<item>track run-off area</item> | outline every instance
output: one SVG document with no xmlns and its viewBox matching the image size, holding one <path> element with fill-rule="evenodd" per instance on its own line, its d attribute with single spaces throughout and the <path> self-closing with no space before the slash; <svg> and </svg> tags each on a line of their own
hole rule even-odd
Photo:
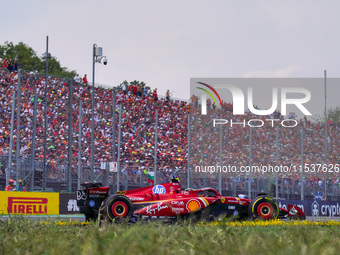
<svg viewBox="0 0 340 255">
<path fill-rule="evenodd" d="M 301 222 L 309 222 L 310 225 L 313 222 L 339 222 L 334 224 L 340 224 L 340 217 L 315 217 L 307 216 L 305 221 L 295 220 L 287 220 L 265 221 L 242 221 L 244 222 L 233 221 L 228 222 L 228 224 L 235 225 L 255 225 L 259 222 L 264 225 L 269 224 L 269 225 L 274 224 L 281 224 L 278 222 L 282 222 L 282 224 L 290 224 L 299 225 L 303 223 Z M 66 222 L 64 221 L 71 222 L 85 222 L 85 218 L 83 215 L 79 214 L 74 214 L 72 215 L 0 215 L 0 220 L 7 220 L 14 217 L 25 218 L 33 220 L 42 220 L 47 219 L 61 221 Z M 202 222 L 202 225 L 208 224 L 218 224 L 218 221 L 210 223 L 206 223 Z"/>
</svg>

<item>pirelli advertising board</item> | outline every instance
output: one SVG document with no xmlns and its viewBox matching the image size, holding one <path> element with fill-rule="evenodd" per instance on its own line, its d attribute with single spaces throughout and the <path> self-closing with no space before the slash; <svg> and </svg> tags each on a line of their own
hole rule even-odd
<svg viewBox="0 0 340 255">
<path fill-rule="evenodd" d="M 18 192 L 12 191 L 10 192 L 0 191 L 0 214 L 14 214 L 37 215 L 55 215 L 59 214 L 59 193 L 52 193 L 30 192 Z"/>
</svg>

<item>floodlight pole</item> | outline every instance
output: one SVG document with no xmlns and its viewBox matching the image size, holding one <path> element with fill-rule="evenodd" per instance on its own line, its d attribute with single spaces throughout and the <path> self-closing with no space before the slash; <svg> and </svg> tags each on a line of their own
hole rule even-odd
<svg viewBox="0 0 340 255">
<path fill-rule="evenodd" d="M 73 81 L 71 78 L 69 81 L 69 107 L 68 126 L 69 124 L 68 131 L 68 179 L 68 192 L 71 192 L 72 190 L 72 139 L 72 120 L 73 104 L 72 100 L 73 94 Z"/>
<path fill-rule="evenodd" d="M 36 138 L 36 136 L 37 116 L 37 102 L 38 98 L 36 94 L 34 97 L 34 103 L 33 120 L 33 133 L 32 140 L 31 157 L 31 167 L 32 171 L 31 180 L 31 191 L 35 190 L 34 189 L 34 185 L 35 159 Z"/>
<path fill-rule="evenodd" d="M 12 167 L 12 158 L 13 142 L 13 138 L 14 124 L 15 106 L 15 96 L 16 92 L 17 91 L 13 90 L 12 104 L 11 115 L 11 127 L 10 136 L 9 153 L 9 157 L 8 168 L 6 174 L 6 186 L 10 178 Z"/>
<path fill-rule="evenodd" d="M 278 168 L 279 164 L 279 134 L 278 125 L 276 128 L 276 165 Z M 275 198 L 277 201 L 278 197 L 278 182 L 279 174 L 277 171 L 275 181 Z"/>
<path fill-rule="evenodd" d="M 191 157 L 190 152 L 190 111 L 188 114 L 188 125 L 187 123 L 188 129 L 188 133 L 187 137 L 188 141 L 188 157 L 187 174 L 187 188 L 190 188 L 191 184 L 190 177 L 191 179 L 190 172 L 190 155 Z"/>
<path fill-rule="evenodd" d="M 249 136 L 249 167 L 251 170 L 252 166 L 252 127 L 250 127 Z M 251 195 L 251 171 L 249 171 L 248 176 L 248 196 L 250 199 Z"/>
<path fill-rule="evenodd" d="M 77 188 L 78 190 L 81 188 L 80 184 L 82 180 L 81 163 L 81 153 L 82 149 L 81 145 L 82 135 L 82 100 L 79 100 L 79 118 L 78 122 L 79 126 L 78 139 L 78 175 Z"/>
<path fill-rule="evenodd" d="M 300 172 L 300 176 L 301 182 L 300 180 L 301 186 L 301 200 L 304 200 L 305 193 L 304 180 L 304 128 L 305 127 L 301 126 L 301 167 L 302 165 Z"/>
<path fill-rule="evenodd" d="M 120 162 L 121 144 L 121 135 L 122 117 L 122 104 L 120 104 L 119 107 L 119 120 L 118 137 L 118 145 L 117 162 L 117 191 L 121 190 L 120 189 Z"/>
<path fill-rule="evenodd" d="M 94 101 L 95 95 L 95 63 L 97 62 L 101 63 L 101 61 L 104 57 L 104 65 L 106 65 L 106 57 L 102 56 L 102 48 L 97 46 L 96 44 L 93 44 L 93 61 L 92 80 L 92 104 L 91 109 L 92 113 L 91 130 L 91 182 L 95 181 L 94 180 L 94 129 L 94 109 L 95 99 Z M 98 48 L 98 52 L 97 50 Z"/>
<path fill-rule="evenodd" d="M 327 117 L 327 109 L 326 105 L 327 99 L 327 81 L 326 70 L 324 70 L 324 96 L 325 100 L 324 111 L 325 121 L 324 125 L 325 133 L 325 156 L 324 163 L 327 167 L 328 161 L 328 157 L 327 152 L 328 154 L 327 141 L 327 126 L 328 122 Z M 324 188 L 325 196 L 327 195 L 327 171 L 325 174 L 324 184 Z"/>
<path fill-rule="evenodd" d="M 44 153 L 44 159 L 43 164 L 44 162 L 43 169 L 43 190 L 46 190 L 47 170 L 47 165 L 46 167 L 47 162 L 46 158 L 47 144 L 47 93 L 48 69 L 48 60 L 49 56 L 48 49 L 48 36 L 46 36 L 46 44 L 45 63 L 45 68 L 46 66 L 45 73 L 45 91 L 44 98 L 45 96 L 44 109 L 44 150 L 43 155 Z"/>
<path fill-rule="evenodd" d="M 16 140 L 16 184 L 17 182 L 16 189 L 18 192 L 19 188 L 18 190 L 19 187 L 18 182 L 21 177 L 20 157 L 21 140 L 20 130 L 21 108 L 20 104 L 21 98 L 21 69 L 19 69 L 18 71 L 18 75 L 17 94 L 17 121 Z"/>
<path fill-rule="evenodd" d="M 154 185 L 158 184 L 157 183 L 157 165 L 158 163 L 157 158 L 157 154 L 158 146 L 157 148 L 158 142 L 158 110 L 156 110 L 155 119 L 155 137 L 154 154 Z"/>
<path fill-rule="evenodd" d="M 113 91 L 113 106 L 112 123 L 112 142 L 113 140 L 112 149 L 112 162 L 116 162 L 116 89 L 114 86 Z M 118 170 L 117 173 L 117 190 L 115 191 L 118 191 L 119 182 L 118 175 Z"/>
<path fill-rule="evenodd" d="M 222 132 L 222 125 L 220 125 L 219 134 L 220 135 L 219 140 L 220 145 L 219 150 L 219 164 L 221 169 L 223 169 L 222 162 L 222 145 L 223 141 Z M 218 189 L 220 194 L 222 194 L 222 175 L 221 171 L 219 171 L 218 176 Z"/>
<path fill-rule="evenodd" d="M 95 44 L 93 44 L 93 61 L 92 80 L 92 99 L 91 110 L 92 114 L 91 125 L 91 182 L 95 181 L 94 180 L 94 103 L 95 103 L 94 99 L 95 89 L 94 90 L 95 82 L 95 69 L 96 57 L 96 53 L 95 53 L 97 45 Z"/>
</svg>

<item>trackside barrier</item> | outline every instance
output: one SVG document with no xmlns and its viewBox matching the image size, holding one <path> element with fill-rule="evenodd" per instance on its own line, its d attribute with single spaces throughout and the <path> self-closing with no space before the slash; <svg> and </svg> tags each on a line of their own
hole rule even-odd
<svg viewBox="0 0 340 255">
<path fill-rule="evenodd" d="M 311 216 L 318 217 L 323 216 L 336 217 L 340 217 L 340 202 L 332 201 L 301 200 L 276 200 L 280 208 L 288 209 L 288 204 L 292 204 L 297 206 L 303 210 L 306 216 Z M 79 212 L 79 208 L 77 207 L 76 198 L 76 194 L 60 194 L 60 214 L 74 214 Z"/>
<path fill-rule="evenodd" d="M 54 193 L 32 192 L 19 192 L 11 191 L 13 192 L 0 191 L 0 215 L 14 214 L 27 215 L 46 215 L 69 214 L 75 214 L 79 213 L 79 209 L 77 205 L 76 195 L 71 193 Z M 288 208 L 288 204 L 292 204 L 297 206 L 302 209 L 306 216 L 321 217 L 319 216 L 336 217 L 340 217 L 340 202 L 334 201 L 299 200 L 277 200 L 279 207 L 286 209 Z"/>
<path fill-rule="evenodd" d="M 72 193 L 54 193 L 32 192 L 20 192 L 12 191 L 8 192 L 4 191 L 0 191 L 0 215 L 14 214 L 27 215 L 49 215 L 68 214 L 72 214 L 79 213 L 79 209 L 77 205 L 76 195 Z"/>
<path fill-rule="evenodd" d="M 324 216 L 335 217 L 339 217 L 340 215 L 340 203 L 335 201 L 331 201 L 301 200 L 277 200 L 278 206 L 286 209 L 288 208 L 288 204 L 292 204 L 297 206 L 303 210 L 306 216 L 312 216 L 317 217 Z"/>
<path fill-rule="evenodd" d="M 57 193 L 28 192 L 7 191 L 0 191 L 0 214 L 12 214 L 35 215 L 54 215 L 59 214 L 59 194 Z"/>
<path fill-rule="evenodd" d="M 79 209 L 77 205 L 76 195 L 73 193 L 60 193 L 59 196 L 59 214 L 74 214 L 79 213 Z"/>
</svg>

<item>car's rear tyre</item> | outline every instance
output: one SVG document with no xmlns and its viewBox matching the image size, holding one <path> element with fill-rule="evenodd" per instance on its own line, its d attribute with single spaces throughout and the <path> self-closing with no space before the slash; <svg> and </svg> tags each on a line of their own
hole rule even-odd
<svg viewBox="0 0 340 255">
<path fill-rule="evenodd" d="M 249 207 L 250 215 L 252 219 L 256 219 L 269 220 L 277 219 L 279 214 L 279 208 L 276 202 L 271 198 L 265 195 L 262 195 L 253 199 Z"/>
<path fill-rule="evenodd" d="M 111 195 L 106 198 L 103 202 L 103 204 L 100 211 L 101 213 L 101 221 L 103 221 L 114 222 L 119 223 L 129 218 L 133 215 L 134 211 L 134 207 L 133 204 L 129 198 L 123 195 L 117 194 L 113 195 Z"/>
</svg>

